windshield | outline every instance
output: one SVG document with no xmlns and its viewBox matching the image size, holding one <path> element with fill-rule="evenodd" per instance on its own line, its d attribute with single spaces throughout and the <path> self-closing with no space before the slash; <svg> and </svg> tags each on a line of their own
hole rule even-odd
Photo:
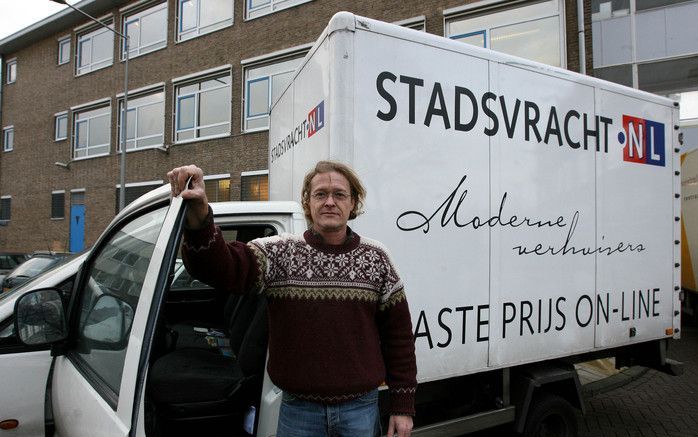
<svg viewBox="0 0 698 437">
<path fill-rule="evenodd" d="M 42 272 L 27 282 L 23 283 L 7 292 L 0 293 L 0 301 L 2 301 L 16 294 L 16 293 L 20 293 L 24 290 L 33 287 L 33 283 L 34 284 L 42 278 L 65 264 L 69 261 L 76 259 L 79 256 L 66 256 L 68 257 L 63 257 L 56 260 L 57 262 L 48 269 L 46 271 Z M 79 257 L 84 258 L 83 255 Z"/>
<path fill-rule="evenodd" d="M 42 272 L 55 263 L 60 260 L 59 258 L 37 257 L 29 259 L 19 266 L 8 276 L 15 277 L 32 277 Z"/>
</svg>

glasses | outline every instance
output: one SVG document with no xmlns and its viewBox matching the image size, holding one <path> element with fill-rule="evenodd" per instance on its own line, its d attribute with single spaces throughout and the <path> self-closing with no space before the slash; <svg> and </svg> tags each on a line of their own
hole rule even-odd
<svg viewBox="0 0 698 437">
<path fill-rule="evenodd" d="M 347 200 L 351 197 L 347 192 L 340 191 L 329 193 L 323 191 L 319 191 L 312 194 L 311 195 L 312 198 L 317 201 L 326 201 L 331 195 L 335 201 L 342 202 Z"/>
</svg>

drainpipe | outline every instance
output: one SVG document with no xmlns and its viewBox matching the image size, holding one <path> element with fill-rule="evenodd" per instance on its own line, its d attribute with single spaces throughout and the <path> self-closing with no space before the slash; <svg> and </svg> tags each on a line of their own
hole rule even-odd
<svg viewBox="0 0 698 437">
<path fill-rule="evenodd" d="M 578 29 L 579 61 L 579 72 L 582 74 L 586 74 L 586 65 L 585 42 L 584 9 L 584 0 L 577 0 Z"/>
</svg>

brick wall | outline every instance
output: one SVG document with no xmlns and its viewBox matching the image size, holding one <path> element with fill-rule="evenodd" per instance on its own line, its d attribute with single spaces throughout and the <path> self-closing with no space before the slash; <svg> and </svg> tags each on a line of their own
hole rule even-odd
<svg viewBox="0 0 698 437">
<path fill-rule="evenodd" d="M 31 251 L 50 247 L 67 248 L 69 238 L 70 190 L 84 188 L 86 192 L 85 245 L 91 245 L 114 216 L 115 189 L 119 176 L 119 158 L 115 153 L 118 138 L 116 95 L 123 92 L 123 63 L 116 60 L 111 67 L 75 77 L 75 36 L 72 29 L 66 29 L 5 58 L 18 57 L 18 79 L 15 84 L 3 85 L 2 126 L 15 125 L 15 151 L 0 154 L 0 195 L 12 195 L 12 219 L 8 226 L 0 227 L 0 249 Z M 231 137 L 171 146 L 168 153 L 153 149 L 127 153 L 126 183 L 166 179 L 167 170 L 182 164 L 196 163 L 208 174 L 230 173 L 233 200 L 240 197 L 240 172 L 267 169 L 267 132 L 241 134 L 241 105 L 243 82 L 241 60 L 312 42 L 316 39 L 334 13 L 343 10 L 390 22 L 425 15 L 427 32 L 443 35 L 443 10 L 465 4 L 464 0 L 382 0 L 318 0 L 249 21 L 244 21 L 244 1 L 236 0 L 234 4 L 234 25 L 181 43 L 175 43 L 176 0 L 168 0 L 168 43 L 167 48 L 129 60 L 129 89 L 135 89 L 161 82 L 165 82 L 165 145 L 172 144 L 173 78 L 228 64 L 232 65 Z M 102 98 L 111 98 L 111 155 L 73 162 L 68 169 L 56 166 L 55 162 L 69 162 L 71 155 L 71 140 L 54 141 L 54 114 Z M 567 65 L 570 70 L 578 70 L 576 0 L 566 0 L 566 23 Z M 50 220 L 51 192 L 55 190 L 66 190 L 66 219 Z M 72 33 L 71 63 L 57 66 L 58 38 Z M 591 68 L 591 33 L 587 22 L 587 66 Z M 118 39 L 114 38 L 114 54 L 118 54 Z M 111 11 L 118 20 L 119 12 L 116 8 Z"/>
</svg>

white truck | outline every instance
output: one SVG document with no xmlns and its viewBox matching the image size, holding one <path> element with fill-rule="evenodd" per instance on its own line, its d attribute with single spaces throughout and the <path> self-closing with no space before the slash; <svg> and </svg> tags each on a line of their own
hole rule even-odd
<svg viewBox="0 0 698 437">
<path fill-rule="evenodd" d="M 680 188 L 676 105 L 670 100 L 560 69 L 346 13 L 339 13 L 332 19 L 271 111 L 269 160 L 271 202 L 231 202 L 212 205 L 217 222 L 230 237 L 241 240 L 283 232 L 301 233 L 306 227 L 298 201 L 302 177 L 318 159 L 336 159 L 354 166 L 368 189 L 366 212 L 351 224 L 357 233 L 381 240 L 390 249 L 403 277 L 412 315 L 418 367 L 416 436 L 456 436 L 510 422 L 523 435 L 576 435 L 574 407 L 584 410 L 574 362 L 615 355 L 618 365 L 642 364 L 675 373 L 680 367 L 665 357 L 670 342 L 680 336 Z M 194 282 L 180 281 L 177 257 L 185 203 L 163 187 L 132 204 L 111 223 L 77 273 L 67 314 L 63 313 L 60 290 L 30 285 L 7 299 L 14 307 L 14 330 L 5 327 L 6 342 L 19 335 L 15 351 L 31 353 L 35 362 L 52 363 L 49 378 L 30 382 L 47 386 L 46 401 L 33 399 L 50 435 L 71 436 L 247 435 L 274 436 L 281 394 L 263 370 L 266 347 L 264 302 L 254 297 L 227 297 Z M 22 430 L 22 423 L 6 411 L 10 401 L 1 398 L 1 421 Z M 31 383 L 17 370 L 11 376 L 28 389 Z"/>
</svg>

